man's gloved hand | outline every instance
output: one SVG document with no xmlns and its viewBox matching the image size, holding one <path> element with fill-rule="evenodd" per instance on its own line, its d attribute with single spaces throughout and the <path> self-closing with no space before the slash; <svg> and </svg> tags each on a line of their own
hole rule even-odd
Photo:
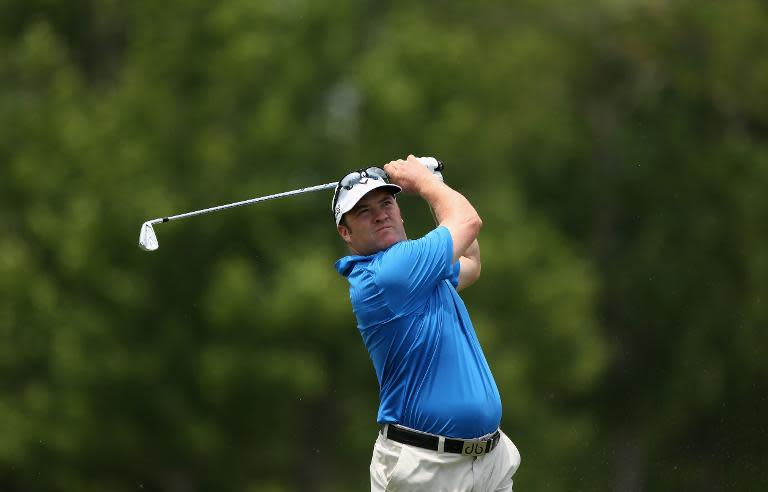
<svg viewBox="0 0 768 492">
<path fill-rule="evenodd" d="M 441 171 L 442 171 L 444 166 L 442 162 L 433 157 L 417 157 L 420 163 L 421 163 L 431 171 L 440 181 L 444 182 L 444 179 Z"/>
</svg>

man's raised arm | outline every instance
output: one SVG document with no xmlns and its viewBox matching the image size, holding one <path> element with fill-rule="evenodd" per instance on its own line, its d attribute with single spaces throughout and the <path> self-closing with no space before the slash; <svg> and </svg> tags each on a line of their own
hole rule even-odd
<svg viewBox="0 0 768 492">
<path fill-rule="evenodd" d="M 394 183 L 402 187 L 404 192 L 418 194 L 425 199 L 433 210 L 438 223 L 448 229 L 451 235 L 453 243 L 453 262 L 460 260 L 470 246 L 474 243 L 482 225 L 482 221 L 471 203 L 462 195 L 448 186 L 436 177 L 433 173 L 420 163 L 416 157 L 409 155 L 407 160 L 396 160 L 385 165 L 384 169 Z M 478 268 L 479 266 L 479 247 L 478 250 Z"/>
</svg>

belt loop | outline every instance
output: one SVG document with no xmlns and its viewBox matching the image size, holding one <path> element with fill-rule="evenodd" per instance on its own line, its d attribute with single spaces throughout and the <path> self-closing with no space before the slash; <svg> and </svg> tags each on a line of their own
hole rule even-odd
<svg viewBox="0 0 768 492">
<path fill-rule="evenodd" d="M 438 446 L 437 453 L 439 454 L 444 453 L 444 449 L 445 437 L 443 436 L 438 436 Z"/>
<path fill-rule="evenodd" d="M 387 438 L 389 426 L 389 424 L 384 424 L 383 428 L 382 429 L 382 434 L 384 438 Z"/>
</svg>

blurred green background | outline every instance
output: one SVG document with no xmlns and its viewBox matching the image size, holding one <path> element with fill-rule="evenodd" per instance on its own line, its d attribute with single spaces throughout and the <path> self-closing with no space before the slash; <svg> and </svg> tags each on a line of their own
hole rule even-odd
<svg viewBox="0 0 768 492">
<path fill-rule="evenodd" d="M 140 224 L 152 218 L 336 180 L 347 171 L 414 153 L 446 161 L 446 181 L 473 201 L 482 217 L 483 277 L 464 295 L 503 397 L 503 427 L 520 448 L 523 461 L 515 480 L 517 491 L 755 491 L 768 484 L 768 359 L 765 355 L 768 302 L 768 8 L 764 1 L 600 0 L 445 1 L 239 0 L 103 1 L 1 0 L 0 5 L 0 491 L 166 491 L 329 492 L 366 490 L 379 393 L 374 372 L 355 326 L 345 282 L 332 265 L 346 251 L 333 226 L 328 191 L 156 226 L 161 249 L 146 254 L 137 245 Z M 420 199 L 400 199 L 411 237 L 428 231 L 430 216 Z"/>
</svg>

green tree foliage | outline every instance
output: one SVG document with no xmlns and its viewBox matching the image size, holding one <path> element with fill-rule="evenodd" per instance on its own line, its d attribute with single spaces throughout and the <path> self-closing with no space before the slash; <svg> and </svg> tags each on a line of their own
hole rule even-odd
<svg viewBox="0 0 768 492">
<path fill-rule="evenodd" d="M 546 174 L 532 165 L 523 175 L 537 207 L 545 209 L 589 255 L 601 279 L 600 320 L 611 350 L 610 367 L 595 397 L 605 402 L 600 408 L 602 427 L 614 436 L 605 442 L 603 452 L 615 462 L 612 481 L 616 490 L 753 489 L 767 477 L 758 467 L 768 451 L 760 430 L 766 408 L 766 363 L 757 361 L 765 312 L 759 306 L 765 296 L 766 201 L 761 191 L 768 183 L 765 136 L 768 120 L 765 91 L 766 57 L 759 54 L 768 46 L 768 35 L 758 26 L 766 10 L 759 2 L 682 2 L 678 4 L 635 5 L 621 10 L 609 9 L 595 17 L 596 29 L 584 32 L 580 24 L 566 26 L 578 48 L 584 78 L 577 79 L 575 98 L 580 145 L 569 152 L 579 165 L 561 159 L 555 174 Z"/>
<path fill-rule="evenodd" d="M 520 448 L 524 461 L 514 482 L 520 490 L 756 490 L 766 481 L 764 425 L 768 370 L 761 348 L 768 316 L 767 180 L 768 66 L 762 2 L 643 2 L 604 0 L 581 4 L 559 0 L 505 2 L 194 1 L 102 2 L 0 2 L 0 491 L 248 490 L 253 492 L 366 490 L 379 389 L 349 306 L 346 282 L 331 267 L 345 250 L 332 225 L 329 192 L 302 196 L 156 226 L 161 248 L 148 254 L 137 247 L 139 225 L 147 219 L 338 179 L 345 171 L 413 153 L 446 160 L 446 181 L 471 198 L 483 217 L 481 282 L 463 292 L 504 400 L 503 427 Z M 411 237 L 429 230 L 431 217 L 419 199 L 400 198 Z"/>
</svg>

